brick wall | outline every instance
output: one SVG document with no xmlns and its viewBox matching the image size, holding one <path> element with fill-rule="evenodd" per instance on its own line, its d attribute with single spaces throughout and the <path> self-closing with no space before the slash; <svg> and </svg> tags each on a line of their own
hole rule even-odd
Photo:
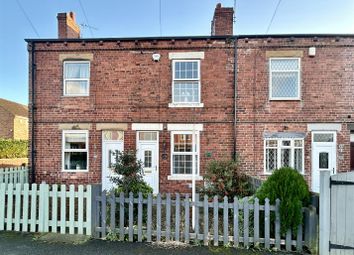
<svg viewBox="0 0 354 255">
<path fill-rule="evenodd" d="M 135 131 L 131 131 L 131 123 L 204 123 L 204 130 L 201 134 L 201 172 L 205 170 L 205 165 L 209 159 L 206 152 L 212 151 L 212 158 L 232 157 L 234 142 L 233 136 L 234 104 L 233 41 L 226 39 L 182 39 L 176 40 L 104 41 L 36 43 L 36 123 L 36 169 L 38 178 L 47 182 L 92 183 L 100 182 L 101 154 L 101 131 L 96 130 L 96 123 L 128 123 L 128 129 L 125 133 L 125 148 L 135 148 Z M 344 37 L 338 40 L 334 37 L 304 38 L 239 38 L 238 43 L 237 117 L 236 138 L 236 145 L 242 170 L 252 175 L 265 179 L 263 161 L 264 149 L 263 132 L 305 132 L 305 177 L 310 183 L 311 175 L 311 134 L 306 126 L 310 123 L 341 123 L 341 131 L 337 133 L 337 171 L 349 171 L 350 145 L 348 123 L 352 122 L 354 96 L 352 92 L 354 73 L 352 38 Z M 169 52 L 189 52 L 204 51 L 205 59 L 201 60 L 201 100 L 204 104 L 204 108 L 168 108 L 171 101 L 171 62 L 168 58 Z M 301 101 L 269 101 L 269 76 L 268 69 L 269 51 L 276 52 L 285 51 L 301 53 Z M 61 132 L 58 128 L 59 123 L 93 123 L 90 133 L 90 173 L 71 174 L 61 172 Z M 78 54 L 92 56 L 91 62 L 90 97 L 63 97 L 62 62 L 64 53 L 71 56 Z M 170 144 L 169 131 L 160 131 L 160 157 L 162 148 L 161 142 L 166 141 L 167 159 L 160 159 L 160 191 L 188 190 L 188 181 L 169 181 L 167 177 L 170 171 Z M 316 46 L 316 57 L 309 57 L 307 51 L 310 46 Z M 153 62 L 150 56 L 154 53 L 162 54 L 160 62 Z"/>
<path fill-rule="evenodd" d="M 350 132 L 347 127 L 347 123 L 351 123 L 354 116 L 353 106 L 354 98 L 353 90 L 354 74 L 354 62 L 350 60 L 354 55 L 352 38 L 342 38 L 338 41 L 333 38 L 296 38 L 292 40 L 288 38 L 270 39 L 241 39 L 237 42 L 239 46 L 238 55 L 238 74 L 237 123 L 237 132 L 236 143 L 241 162 L 241 168 L 254 175 L 265 179 L 263 162 L 264 156 L 264 144 L 263 135 L 265 131 L 278 132 L 305 132 L 305 176 L 310 183 L 311 175 L 311 132 L 308 131 L 307 124 L 312 123 L 341 123 L 341 131 L 337 133 L 337 171 L 349 171 L 350 158 Z M 269 101 L 269 58 L 266 53 L 270 51 L 294 51 L 302 53 L 301 62 L 301 100 L 295 101 Z M 316 57 L 308 57 L 308 47 L 316 46 Z"/>
<path fill-rule="evenodd" d="M 45 181 L 49 183 L 101 183 L 101 131 L 96 130 L 96 123 L 128 123 L 128 129 L 124 135 L 124 149 L 136 149 L 136 131 L 131 131 L 131 123 L 161 123 L 165 126 L 169 123 L 197 123 L 205 125 L 200 135 L 200 153 L 202 173 L 208 160 L 222 157 L 231 158 L 233 154 L 233 115 L 234 100 L 233 71 L 234 52 L 232 40 L 163 40 L 155 41 L 92 42 L 44 43 L 36 43 L 36 87 L 35 140 L 36 154 L 35 159 L 37 182 Z M 171 103 L 172 66 L 168 56 L 170 52 L 197 52 L 204 51 L 205 58 L 201 60 L 201 101 L 205 106 L 201 108 L 172 108 L 167 106 Z M 89 151 L 90 171 L 86 173 L 65 173 L 61 171 L 61 137 L 62 131 L 58 128 L 60 123 L 93 123 L 89 135 Z M 63 54 L 92 54 L 89 97 L 63 97 Z M 178 190 L 188 192 L 188 181 L 167 180 L 170 171 L 170 131 L 160 131 L 160 190 L 173 192 Z M 152 53 L 162 54 L 159 62 L 153 62 Z M 166 143 L 166 159 L 162 158 L 163 143 Z"/>
</svg>

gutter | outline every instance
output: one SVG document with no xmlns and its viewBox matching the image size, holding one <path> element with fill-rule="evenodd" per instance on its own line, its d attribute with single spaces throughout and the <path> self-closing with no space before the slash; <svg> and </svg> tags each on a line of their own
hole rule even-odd
<svg viewBox="0 0 354 255">
<path fill-rule="evenodd" d="M 165 40 L 201 40 L 205 39 L 216 40 L 235 39 L 270 38 L 316 38 L 323 38 L 330 37 L 328 38 L 344 37 L 354 38 L 354 33 L 340 34 L 333 33 L 329 33 L 319 34 L 314 33 L 312 34 L 249 34 L 251 35 L 244 34 L 238 35 L 216 36 L 165 36 L 135 37 L 117 37 L 95 38 L 58 38 L 60 39 L 46 38 L 34 39 L 28 38 L 24 40 L 27 42 L 84 42 L 95 42 L 106 41 L 110 42 L 125 41 L 142 41 Z"/>
<path fill-rule="evenodd" d="M 35 152 L 36 154 L 35 147 L 35 131 L 34 127 L 35 123 L 34 118 L 35 120 L 35 75 L 36 71 L 35 56 L 35 42 L 31 42 L 30 46 L 31 52 L 31 114 L 32 112 L 31 119 L 31 183 L 35 183 Z"/>
<path fill-rule="evenodd" d="M 237 48 L 237 44 L 238 40 L 237 37 L 235 37 L 234 42 L 234 75 L 233 80 L 234 78 L 234 113 L 233 132 L 234 139 L 233 150 L 233 159 L 235 160 L 237 159 L 236 154 L 237 148 L 236 141 L 236 137 L 237 126 L 236 128 L 237 122 L 237 109 L 236 111 L 237 103 L 236 105 L 237 99 L 237 90 L 238 68 L 238 63 Z"/>
</svg>

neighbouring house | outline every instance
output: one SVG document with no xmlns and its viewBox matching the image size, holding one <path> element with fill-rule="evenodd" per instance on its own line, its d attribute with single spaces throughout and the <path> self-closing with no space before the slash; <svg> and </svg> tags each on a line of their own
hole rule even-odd
<svg viewBox="0 0 354 255">
<path fill-rule="evenodd" d="M 1 98 L 0 99 L 0 138 L 8 139 L 23 140 L 28 140 L 28 106 L 24 105 Z"/>
<path fill-rule="evenodd" d="M 82 38 L 73 13 L 58 13 L 59 39 L 27 39 L 30 58 L 30 84 L 31 152 L 30 166 L 37 182 L 58 183 L 102 183 L 103 188 L 111 188 L 110 178 L 115 150 L 137 150 L 144 167 L 144 178 L 153 187 L 155 192 L 189 192 L 193 168 L 200 183 L 208 160 L 237 157 L 240 162 L 240 168 L 247 174 L 264 179 L 275 169 L 284 166 L 294 167 L 306 178 L 314 191 L 318 191 L 319 171 L 326 169 L 333 173 L 353 169 L 353 138 L 354 96 L 353 90 L 354 74 L 354 35 L 233 35 L 233 9 L 224 7 L 218 4 L 215 9 L 210 36 L 123 38 Z"/>
</svg>

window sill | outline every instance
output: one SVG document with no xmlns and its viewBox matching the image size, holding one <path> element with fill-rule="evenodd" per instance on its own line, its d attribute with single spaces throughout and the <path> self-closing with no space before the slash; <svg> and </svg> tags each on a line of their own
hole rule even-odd
<svg viewBox="0 0 354 255">
<path fill-rule="evenodd" d="M 88 170 L 62 170 L 63 173 L 87 173 L 90 171 Z"/>
<path fill-rule="evenodd" d="M 169 103 L 168 107 L 171 108 L 200 108 L 204 107 L 204 104 L 202 103 Z"/>
<path fill-rule="evenodd" d="M 269 101 L 301 101 L 301 98 L 269 98 Z"/>
<path fill-rule="evenodd" d="M 64 95 L 60 96 L 63 98 L 78 97 L 89 97 L 89 94 L 83 94 L 85 95 L 81 94 L 73 94 L 71 95 Z"/>
<path fill-rule="evenodd" d="M 192 180 L 192 176 L 190 175 L 171 175 L 167 176 L 167 179 L 170 180 L 174 180 L 178 181 L 179 180 Z M 203 180 L 203 177 L 199 175 L 197 175 L 196 177 L 195 175 L 195 180 L 199 181 Z"/>
</svg>

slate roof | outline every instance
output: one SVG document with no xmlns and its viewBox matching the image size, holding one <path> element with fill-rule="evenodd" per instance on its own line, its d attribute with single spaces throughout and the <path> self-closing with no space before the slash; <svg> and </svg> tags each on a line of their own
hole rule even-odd
<svg viewBox="0 0 354 255">
<path fill-rule="evenodd" d="M 0 107 L 4 109 L 14 115 L 17 116 L 27 117 L 28 119 L 28 106 L 26 105 L 24 105 L 11 101 L 1 98 L 0 99 Z"/>
</svg>

